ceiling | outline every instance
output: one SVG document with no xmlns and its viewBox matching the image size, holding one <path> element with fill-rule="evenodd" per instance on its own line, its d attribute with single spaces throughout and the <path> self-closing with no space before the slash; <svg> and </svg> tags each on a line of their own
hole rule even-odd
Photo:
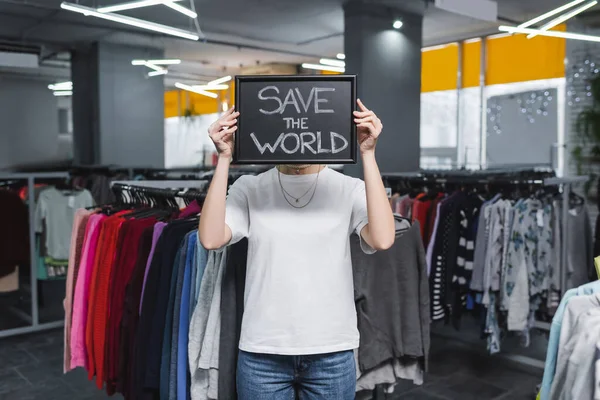
<svg viewBox="0 0 600 400">
<path fill-rule="evenodd" d="M 199 15 L 198 20 L 205 37 L 198 42 L 154 34 L 128 26 L 85 16 L 60 9 L 61 0 L 0 0 L 0 43 L 23 44 L 42 46 L 45 62 L 42 68 L 30 71 L 0 70 L 3 73 L 25 73 L 51 79 L 68 78 L 68 64 L 55 59 L 68 58 L 68 49 L 79 42 L 100 41 L 163 48 L 167 58 L 182 58 L 182 64 L 171 68 L 166 80 L 168 86 L 176 80 L 202 81 L 234 73 L 242 66 L 276 62 L 287 63 L 313 62 L 324 56 L 332 56 L 343 50 L 343 0 L 192 0 Z M 477 20 L 437 9 L 428 0 L 372 0 L 377 3 L 424 15 L 423 35 L 424 45 L 440 44 L 495 32 L 499 22 L 513 23 L 525 20 L 565 3 L 567 0 L 499 0 L 499 21 L 495 23 Z M 164 6 L 155 6 L 128 11 L 123 14 L 189 30 L 195 30 L 191 19 Z M 116 4 L 127 0 L 79 0 L 80 4 L 93 7 Z M 190 0 L 183 0 L 179 3 L 190 7 Z"/>
</svg>

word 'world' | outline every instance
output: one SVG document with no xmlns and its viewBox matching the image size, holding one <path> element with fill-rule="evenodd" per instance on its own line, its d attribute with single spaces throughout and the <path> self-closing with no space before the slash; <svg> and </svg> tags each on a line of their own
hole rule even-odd
<svg viewBox="0 0 600 400">
<path fill-rule="evenodd" d="M 296 133 L 292 132 L 286 133 L 282 131 L 273 144 L 267 142 L 263 144 L 260 143 L 253 131 L 250 135 L 258 149 L 263 155 L 267 150 L 274 154 L 278 147 L 287 154 L 293 154 L 299 151 L 302 154 L 322 154 L 327 153 L 336 154 L 346 149 L 349 145 L 348 140 L 341 135 L 335 132 L 330 132 L 329 137 L 330 143 L 330 148 L 323 147 L 322 134 L 320 131 L 315 132 L 308 132 Z"/>
</svg>

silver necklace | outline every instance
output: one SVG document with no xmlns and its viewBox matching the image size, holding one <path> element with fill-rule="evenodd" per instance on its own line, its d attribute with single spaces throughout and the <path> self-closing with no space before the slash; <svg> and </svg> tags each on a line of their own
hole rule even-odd
<svg viewBox="0 0 600 400">
<path fill-rule="evenodd" d="M 298 197 L 293 196 L 285 190 L 281 181 L 281 174 L 278 168 L 278 178 L 280 186 L 282 190 L 282 194 L 287 203 L 291 206 L 295 208 L 303 208 L 307 206 L 312 200 L 316 192 L 317 185 L 319 177 L 321 171 L 317 172 L 317 177 L 314 184 L 312 184 L 306 192 L 302 196 Z M 314 189 L 310 198 L 306 204 L 301 206 L 297 206 L 288 200 L 287 196 L 288 196 L 294 199 L 295 203 L 299 203 L 299 200 L 308 194 L 313 187 Z"/>
</svg>

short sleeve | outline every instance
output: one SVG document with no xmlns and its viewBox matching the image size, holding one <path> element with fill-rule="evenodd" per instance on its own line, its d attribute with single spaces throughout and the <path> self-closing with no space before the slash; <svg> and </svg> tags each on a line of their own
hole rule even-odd
<svg viewBox="0 0 600 400">
<path fill-rule="evenodd" d="M 34 217 L 34 222 L 35 232 L 42 233 L 43 229 L 43 224 L 47 214 L 47 208 L 46 199 L 42 191 L 37 202 Z"/>
<path fill-rule="evenodd" d="M 236 243 L 248 236 L 249 230 L 249 216 L 248 193 L 248 177 L 239 177 L 230 187 L 226 201 L 226 211 L 225 222 L 232 232 L 232 236 L 231 241 L 226 245 L 231 245 Z"/>
<path fill-rule="evenodd" d="M 372 254 L 377 251 L 365 242 L 361 235 L 361 231 L 368 223 L 368 219 L 366 195 L 365 185 L 362 180 L 355 180 L 356 183 L 351 195 L 352 203 L 351 230 L 355 232 L 359 236 L 361 248 L 365 254 Z"/>
</svg>

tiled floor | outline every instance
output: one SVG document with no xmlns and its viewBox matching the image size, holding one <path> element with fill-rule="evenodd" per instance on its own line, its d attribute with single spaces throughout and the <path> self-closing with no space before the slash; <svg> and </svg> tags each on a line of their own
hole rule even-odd
<svg viewBox="0 0 600 400">
<path fill-rule="evenodd" d="M 430 360 L 431 370 L 423 386 L 419 387 L 406 383 L 399 384 L 393 394 L 385 396 L 385 400 L 531 400 L 535 398 L 534 392 L 536 386 L 541 380 L 541 374 L 532 375 L 506 366 L 496 358 L 485 355 L 476 355 L 463 346 L 434 337 Z M 88 381 L 86 372 L 80 369 L 73 371 L 66 375 L 62 375 L 62 350 L 63 344 L 62 329 L 49 332 L 14 338 L 0 339 L 0 400 L 84 400 L 107 399 L 106 393 L 98 390 L 92 382 Z M 118 395 L 111 399 L 122 399 Z"/>
</svg>

